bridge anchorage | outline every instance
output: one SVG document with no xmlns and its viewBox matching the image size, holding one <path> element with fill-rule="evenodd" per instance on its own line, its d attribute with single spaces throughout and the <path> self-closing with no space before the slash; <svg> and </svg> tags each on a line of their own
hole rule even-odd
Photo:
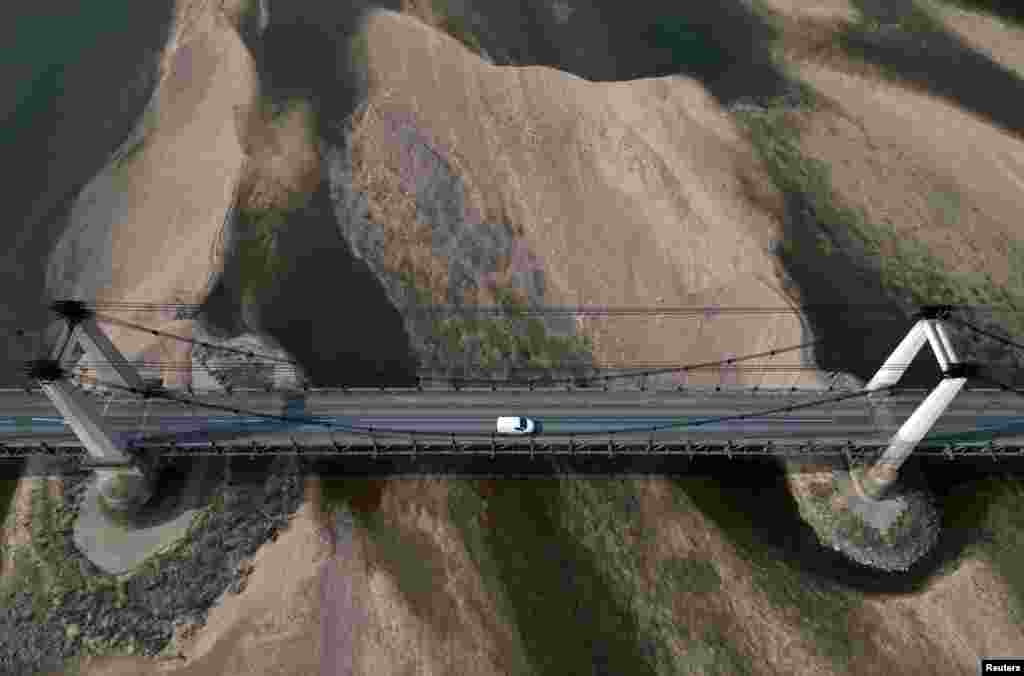
<svg viewBox="0 0 1024 676">
<path fill-rule="evenodd" d="M 945 306 L 922 307 L 914 325 L 865 387 L 868 392 L 868 403 L 876 416 L 887 417 L 884 394 L 891 391 L 927 341 L 943 373 L 942 380 L 899 428 L 873 462 L 858 461 L 847 453 L 845 467 L 832 465 L 829 471 L 808 472 L 806 466 L 790 473 L 788 478 L 803 517 L 816 532 L 820 541 L 861 564 L 890 571 L 904 570 L 929 552 L 937 542 L 940 517 L 921 476 L 899 472 L 907 460 L 978 368 L 975 364 L 961 362 L 954 351 L 943 320 L 949 317 L 950 309 Z"/>
</svg>

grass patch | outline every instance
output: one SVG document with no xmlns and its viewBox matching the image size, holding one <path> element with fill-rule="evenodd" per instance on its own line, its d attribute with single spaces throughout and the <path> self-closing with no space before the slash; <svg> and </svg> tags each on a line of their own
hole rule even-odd
<svg viewBox="0 0 1024 676">
<path fill-rule="evenodd" d="M 903 31 L 917 34 L 943 32 L 945 29 L 941 19 L 937 15 L 934 10 L 925 3 L 921 2 L 907 2 L 908 10 L 898 17 L 897 21 L 891 26 Z M 880 22 L 863 11 L 859 11 L 859 22 L 853 25 L 852 29 L 866 32 L 876 32 L 884 28 Z"/>
<path fill-rule="evenodd" d="M 417 275 L 407 268 L 399 271 L 398 276 L 402 285 L 413 292 L 417 305 L 424 306 L 430 306 L 433 300 L 430 291 L 417 282 Z"/>
<path fill-rule="evenodd" d="M 66 559 L 64 547 L 65 536 L 73 527 L 74 518 L 73 513 L 57 503 L 48 491 L 45 483 L 42 483 L 33 490 L 32 547 L 41 565 L 41 571 L 47 583 L 46 596 L 51 605 L 56 606 L 60 604 L 64 594 L 83 586 L 84 579 L 78 567 Z"/>
<path fill-rule="evenodd" d="M 663 565 L 661 580 L 671 587 L 696 593 L 710 593 L 718 591 L 721 586 L 721 578 L 714 564 L 706 560 L 700 559 L 676 557 L 666 561 Z"/>
<path fill-rule="evenodd" d="M 992 16 L 1008 27 L 1024 28 L 1024 8 L 1018 0 L 941 0 L 941 4 L 966 11 Z"/>
<path fill-rule="evenodd" d="M 566 504 L 562 496 L 563 482 L 549 479 L 492 481 L 474 485 L 467 482 L 453 482 L 448 510 L 499 610 L 519 632 L 531 669 L 511 672 L 559 675 L 574 673 L 614 673 L 645 674 L 666 673 L 655 668 L 645 629 L 624 597 L 623 581 L 610 579 L 590 548 L 577 537 L 577 530 L 565 519 Z M 607 537 L 607 530 L 595 537 Z"/>
<path fill-rule="evenodd" d="M 4 480 L 0 480 L 0 524 L 6 525 L 7 516 L 13 508 L 13 499 L 17 490 L 18 480 L 14 479 L 8 479 Z"/>
<path fill-rule="evenodd" d="M 955 190 L 937 190 L 929 194 L 928 199 L 929 207 L 940 215 L 944 224 L 948 227 L 954 227 L 959 225 L 962 212 L 961 196 L 959 192 Z"/>
<path fill-rule="evenodd" d="M 510 292 L 498 290 L 499 305 L 506 311 L 503 316 L 479 318 L 471 316 L 433 319 L 432 332 L 451 358 L 458 360 L 471 352 L 482 369 L 493 369 L 505 364 L 532 368 L 551 369 L 578 364 L 592 353 L 593 345 L 589 337 L 576 335 L 562 336 L 550 334 L 542 320 L 526 314 L 526 306 L 515 298 Z"/>
<path fill-rule="evenodd" d="M 648 652 L 656 673 L 668 675 L 682 673 L 741 674 L 752 672 L 750 659 L 738 651 L 738 647 L 716 628 L 711 617 L 702 626 L 686 626 L 674 612 L 674 603 L 690 594 L 713 594 L 721 588 L 721 579 L 713 563 L 703 559 L 676 557 L 663 562 L 653 585 L 641 570 L 643 557 L 638 555 L 638 548 L 650 548 L 656 535 L 652 524 L 645 523 L 640 514 L 637 482 L 629 479 L 580 479 L 563 480 L 561 490 L 560 514 L 565 528 L 580 543 L 619 602 L 635 616 L 640 630 L 640 645 Z M 669 649 L 681 639 L 688 643 L 687 654 L 680 656 Z"/>
<path fill-rule="evenodd" d="M 682 673 L 695 673 L 707 676 L 748 676 L 753 673 L 752 665 L 749 659 L 737 652 L 734 642 L 713 626 L 706 629 L 700 639 L 695 639 L 689 643 L 682 667 Z"/>
<path fill-rule="evenodd" d="M 738 554 L 752 565 L 752 582 L 776 607 L 786 612 L 823 656 L 831 659 L 841 673 L 848 671 L 849 662 L 860 648 L 859 639 L 851 633 L 851 611 L 860 606 L 861 595 L 804 573 L 766 543 L 759 535 L 760 525 L 745 507 L 727 496 L 715 480 L 704 477 L 684 477 L 676 480 L 676 500 L 683 509 L 698 509 L 713 521 L 736 548 Z"/>
<path fill-rule="evenodd" d="M 155 107 L 156 103 L 150 103 L 143 112 L 142 117 L 139 123 L 139 132 L 137 137 L 129 146 L 125 148 L 115 157 L 113 166 L 115 170 L 121 170 L 140 154 L 147 144 L 151 135 L 156 127 L 157 114 Z"/>
<path fill-rule="evenodd" d="M 668 646 L 677 638 L 690 639 L 692 628 L 677 622 L 672 609 L 672 603 L 679 591 L 677 578 L 662 576 L 656 586 L 648 584 L 641 575 L 639 557 L 628 533 L 637 533 L 641 540 L 653 537 L 653 532 L 646 531 L 637 514 L 638 500 L 634 481 L 620 479 L 567 479 L 562 482 L 560 513 L 564 527 L 589 555 L 602 578 L 606 580 L 616 599 L 635 616 L 646 643 L 655 673 L 668 675 L 679 672 L 680 667 Z"/>
<path fill-rule="evenodd" d="M 385 481 L 380 479 L 324 478 L 319 482 L 320 490 L 320 512 L 327 515 L 332 514 L 337 510 L 348 510 L 362 526 L 367 527 L 369 517 L 379 509 L 385 488 Z"/>
<path fill-rule="evenodd" d="M 432 6 L 435 15 L 439 18 L 441 27 L 445 32 L 460 42 L 468 49 L 477 54 L 481 54 L 483 50 L 478 38 L 472 29 L 466 17 L 452 11 L 448 0 L 433 0 Z"/>
<path fill-rule="evenodd" d="M 367 76 L 369 65 L 369 44 L 366 30 L 360 30 L 354 33 L 350 39 L 348 46 L 349 62 L 349 73 L 365 86 L 365 79 Z"/>
<path fill-rule="evenodd" d="M 980 536 L 967 548 L 963 555 L 979 554 L 989 560 L 1005 581 L 1010 590 L 1011 616 L 1015 622 L 1024 625 L 1024 486 L 1019 479 L 1007 478 L 991 478 L 976 482 L 971 482 L 957 488 L 944 500 L 943 508 L 951 528 L 973 528 L 975 534 Z"/>
<path fill-rule="evenodd" d="M 290 215 L 303 208 L 308 202 L 310 196 L 302 193 L 292 193 L 286 206 L 261 209 L 240 208 L 238 213 L 239 229 L 246 234 L 239 240 L 237 253 L 242 290 L 241 294 L 244 304 L 252 303 L 263 293 L 274 286 L 278 280 L 292 269 L 292 263 L 278 253 L 276 244 L 278 236 L 285 226 Z"/>
<path fill-rule="evenodd" d="M 372 559 L 391 575 L 402 595 L 419 616 L 441 621 L 445 619 L 450 621 L 455 617 L 442 618 L 442 606 L 453 603 L 444 589 L 446 577 L 444 562 L 433 543 L 421 532 L 404 528 L 381 512 L 374 512 L 363 517 L 373 552 Z M 456 613 L 455 609 L 451 608 L 452 613 Z"/>
<path fill-rule="evenodd" d="M 77 565 L 66 558 L 64 545 L 65 535 L 73 527 L 73 514 L 50 496 L 46 482 L 39 482 L 31 491 L 32 518 L 31 523 L 31 543 L 17 548 L 13 557 L 16 574 L 8 578 L 1 593 L 4 604 L 9 604 L 16 591 L 27 590 L 31 593 L 35 621 L 43 621 L 52 609 L 59 606 L 66 593 L 86 587 L 86 582 Z"/>
</svg>

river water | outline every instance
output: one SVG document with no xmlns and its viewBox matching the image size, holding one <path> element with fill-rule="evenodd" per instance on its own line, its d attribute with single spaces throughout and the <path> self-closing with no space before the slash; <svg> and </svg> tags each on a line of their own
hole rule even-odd
<svg viewBox="0 0 1024 676">
<path fill-rule="evenodd" d="M 129 133 L 155 86 L 157 61 L 165 43 L 172 15 L 173 0 L 107 0 L 97 3 L 79 2 L 5 3 L 0 11 L 0 37 L 4 50 L 0 62 L 0 146 L 6 166 L 4 185 L 4 222 L 0 232 L 0 339 L 5 349 L 0 361 L 0 387 L 21 386 L 20 364 L 37 353 L 40 336 L 52 319 L 46 307 L 45 274 L 47 258 L 65 225 L 67 211 L 75 196 Z"/>
</svg>

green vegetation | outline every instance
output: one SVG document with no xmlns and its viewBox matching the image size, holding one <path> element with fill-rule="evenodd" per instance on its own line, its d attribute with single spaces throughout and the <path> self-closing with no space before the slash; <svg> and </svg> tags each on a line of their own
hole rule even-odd
<svg viewBox="0 0 1024 676">
<path fill-rule="evenodd" d="M 385 485 L 382 480 L 368 479 L 325 479 L 320 481 L 320 510 L 326 514 L 334 514 L 340 511 L 348 512 L 365 532 L 374 551 L 372 558 L 391 574 L 400 592 L 415 611 L 421 614 L 431 615 L 435 596 L 443 590 L 445 575 L 443 563 L 434 554 L 432 544 L 418 532 L 411 532 L 379 510 Z"/>
<path fill-rule="evenodd" d="M 636 484 L 632 479 L 575 479 L 502 482 L 485 492 L 466 482 L 453 482 L 448 509 L 483 580 L 489 585 L 501 614 L 512 618 L 539 673 L 574 673 L 591 660 L 585 648 L 577 652 L 578 645 L 601 641 L 600 634 L 613 631 L 617 648 L 609 662 L 625 659 L 637 660 L 628 673 L 678 674 L 683 673 L 742 674 L 753 671 L 748 660 L 729 639 L 713 628 L 680 624 L 672 609 L 678 603 L 687 603 L 687 595 L 714 593 L 722 582 L 712 563 L 697 559 L 674 559 L 666 562 L 653 581 L 641 567 L 645 558 L 638 554 L 637 547 L 654 545 L 655 531 L 639 514 Z M 680 657 L 668 647 L 682 639 L 687 645 L 686 655 Z"/>
<path fill-rule="evenodd" d="M 942 218 L 943 224 L 949 227 L 954 227 L 959 224 L 962 212 L 961 197 L 960 193 L 955 190 L 938 190 L 932 192 L 928 198 L 928 202 L 933 211 L 938 212 Z"/>
<path fill-rule="evenodd" d="M 0 525 L 5 524 L 9 512 L 13 507 L 12 503 L 18 485 L 18 481 L 14 479 L 0 480 Z"/>
<path fill-rule="evenodd" d="M 966 11 L 989 15 L 997 19 L 1005 26 L 1011 26 L 1024 29 L 1024 10 L 1018 0 L 930 0 L 936 3 L 940 2 L 947 6 L 961 9 Z"/>
<path fill-rule="evenodd" d="M 689 641 L 682 666 L 682 673 L 691 673 L 709 676 L 748 676 L 753 673 L 752 666 L 748 659 L 737 652 L 734 642 L 712 625 L 704 631 L 701 639 Z"/>
<path fill-rule="evenodd" d="M 440 19 L 443 30 L 461 43 L 468 49 L 477 54 L 481 54 L 483 50 L 478 38 L 472 30 L 466 17 L 452 11 L 448 0 L 433 0 L 433 11 Z"/>
<path fill-rule="evenodd" d="M 906 541 L 908 537 L 915 537 L 911 508 L 904 509 L 886 530 L 878 530 L 864 521 L 862 517 L 847 507 L 837 507 L 833 501 L 845 491 L 850 491 L 849 479 L 843 477 L 836 480 L 826 494 L 811 492 L 805 495 L 794 495 L 803 520 L 813 527 L 819 537 L 823 536 L 829 540 L 826 544 L 831 545 L 840 539 L 860 546 L 874 548 Z M 863 468 L 855 468 L 854 473 L 859 478 Z"/>
<path fill-rule="evenodd" d="M 595 551 L 580 539 L 581 521 L 589 518 L 579 506 L 569 507 L 564 492 L 574 481 L 535 479 L 485 482 L 477 486 L 465 481 L 452 481 L 448 511 L 499 611 L 518 631 L 532 670 L 509 668 L 510 673 L 564 674 L 586 672 L 599 659 L 604 672 L 637 674 L 676 673 L 657 666 L 666 664 L 665 648 L 649 641 L 650 634 L 627 596 L 630 583 L 608 575 L 612 567 L 635 572 L 635 557 L 615 541 L 623 525 L 599 518 L 605 529 L 591 537 L 609 542 L 618 555 L 613 564 L 600 560 L 604 550 Z"/>
<path fill-rule="evenodd" d="M 975 539 L 961 557 L 979 554 L 990 561 L 1008 586 L 1011 594 L 1011 611 L 1014 621 L 1024 625 L 1024 485 L 1020 480 L 1008 476 L 1004 478 L 990 478 L 980 481 L 967 483 L 957 488 L 943 501 L 944 527 L 966 531 Z"/>
<path fill-rule="evenodd" d="M 909 33 L 923 33 L 942 32 L 944 28 L 941 18 L 936 15 L 935 11 L 924 2 L 917 1 L 909 3 L 909 10 L 900 16 L 894 27 Z M 852 27 L 855 31 L 874 32 L 883 28 L 882 24 L 861 9 L 859 22 Z M 854 5 L 862 4 L 855 0 Z"/>
<path fill-rule="evenodd" d="M 32 488 L 31 500 L 33 513 L 31 524 L 31 544 L 21 546 L 14 553 L 16 575 L 11 577 L 0 593 L 4 603 L 8 603 L 11 595 L 24 588 L 31 592 L 35 616 L 40 621 L 45 618 L 52 609 L 60 605 L 64 595 L 71 591 L 85 587 L 85 581 L 76 563 L 69 562 L 64 554 L 64 536 L 73 526 L 73 514 L 55 501 L 49 494 L 44 481 Z"/>
<path fill-rule="evenodd" d="M 721 586 L 721 578 L 714 564 L 706 560 L 690 558 L 677 558 L 669 560 L 663 564 L 663 570 L 659 581 L 666 585 L 670 590 L 681 590 L 696 593 L 710 593 L 718 591 Z"/>
<path fill-rule="evenodd" d="M 243 303 L 248 304 L 254 302 L 261 294 L 275 285 L 277 281 L 291 269 L 291 262 L 285 259 L 277 250 L 277 238 L 285 226 L 290 215 L 303 208 L 308 202 L 310 196 L 302 193 L 292 193 L 287 204 L 283 207 L 277 207 L 265 209 L 253 209 L 243 208 L 238 211 L 239 229 L 246 234 L 239 242 L 237 252 L 242 289 L 241 294 Z"/>
<path fill-rule="evenodd" d="M 418 283 L 415 273 L 408 269 L 403 269 L 398 272 L 399 279 L 403 286 L 415 293 L 416 303 L 421 306 L 428 306 L 432 304 L 432 298 L 430 292 Z"/>
<path fill-rule="evenodd" d="M 714 593 L 720 589 L 721 579 L 713 563 L 699 558 L 673 558 L 663 562 L 655 580 L 651 581 L 639 570 L 644 557 L 638 556 L 637 543 L 652 547 L 655 534 L 653 525 L 645 523 L 640 516 L 636 481 L 628 479 L 579 479 L 562 481 L 561 514 L 566 530 L 579 541 L 592 558 L 599 572 L 615 593 L 617 600 L 636 615 L 642 634 L 653 639 L 655 670 L 660 674 L 696 673 L 743 674 L 752 672 L 749 658 L 739 652 L 737 646 L 714 628 L 712 617 L 706 625 L 688 626 L 680 623 L 672 609 L 677 602 L 688 603 L 687 595 Z M 667 646 L 681 638 L 687 642 L 687 651 L 681 661 Z M 630 532 L 637 538 L 635 542 L 628 536 Z"/>
<path fill-rule="evenodd" d="M 124 148 L 120 154 L 114 158 L 114 169 L 119 170 L 124 168 L 145 148 L 150 136 L 156 128 L 157 115 L 156 108 L 157 102 L 150 102 L 144 111 L 137 127 L 138 132 L 130 145 Z"/>
<path fill-rule="evenodd" d="M 859 641 L 851 632 L 851 611 L 858 607 L 861 601 L 860 595 L 827 581 L 816 578 L 800 570 L 761 539 L 753 517 L 746 509 L 725 497 L 714 480 L 704 477 L 687 477 L 676 480 L 676 499 L 680 509 L 697 509 L 711 519 L 736 548 L 738 554 L 752 564 L 754 585 L 779 609 L 788 610 L 810 642 L 818 648 L 823 656 L 831 659 L 841 673 L 847 672 L 849 661 L 859 649 Z"/>
<path fill-rule="evenodd" d="M 381 564 L 392 577 L 400 592 L 419 614 L 430 614 L 437 594 L 443 593 L 445 574 L 443 563 L 433 552 L 433 545 L 421 533 L 411 532 L 379 510 L 384 488 L 383 480 L 367 479 L 325 479 L 320 480 L 320 511 L 326 514 L 334 514 L 339 511 L 348 511 L 360 527 L 365 530 L 374 552 L 370 559 Z"/>
<path fill-rule="evenodd" d="M 246 199 L 242 198 L 237 214 L 237 229 L 243 234 L 237 246 L 237 257 L 242 300 L 244 304 L 252 303 L 265 291 L 274 287 L 277 281 L 291 269 L 291 263 L 282 256 L 277 249 L 278 239 L 285 228 L 290 217 L 307 206 L 312 196 L 309 192 L 293 190 L 287 194 L 283 205 L 266 208 L 253 208 L 246 205 Z M 292 115 L 303 115 L 305 120 L 305 131 L 311 143 L 316 144 L 317 117 L 315 111 L 306 99 L 299 97 L 281 101 L 261 100 L 250 114 L 254 119 L 263 120 L 270 128 L 283 126 Z"/>
<path fill-rule="evenodd" d="M 349 66 L 354 75 L 358 77 L 364 77 L 369 64 L 369 50 L 368 37 L 365 30 L 360 30 L 350 38 L 349 47 Z"/>
<path fill-rule="evenodd" d="M 32 489 L 31 543 L 18 548 L 14 553 L 16 575 L 6 579 L 0 591 L 0 604 L 9 604 L 14 593 L 27 589 L 31 594 L 35 621 L 44 621 L 53 610 L 61 606 L 66 595 L 75 591 L 106 595 L 113 607 L 122 608 L 128 603 L 126 580 L 136 574 L 157 573 L 165 562 L 174 557 L 192 556 L 191 541 L 206 522 L 202 517 L 223 506 L 222 499 L 219 507 L 216 500 L 202 512 L 190 527 L 187 535 L 172 547 L 150 558 L 139 569 L 120 576 L 109 575 L 101 572 L 87 576 L 82 574 L 77 558 L 66 557 L 66 537 L 73 527 L 74 513 L 62 503 L 51 497 L 44 481 Z M 103 641 L 87 636 L 82 636 L 82 655 L 131 655 L 137 648 L 132 639 L 120 641 Z M 81 636 L 81 626 L 68 625 L 64 628 L 68 636 Z M 77 660 L 68 662 L 69 667 L 78 668 Z"/>
<path fill-rule="evenodd" d="M 954 272 L 921 241 L 897 231 L 891 224 L 871 222 L 863 210 L 846 206 L 832 188 L 830 167 L 827 162 L 804 156 L 799 147 L 799 131 L 790 114 L 777 105 L 763 111 L 744 111 L 737 114 L 777 188 L 784 193 L 800 193 L 806 196 L 818 221 L 838 230 L 849 232 L 861 242 L 866 253 L 878 261 L 881 268 L 881 282 L 894 294 L 907 297 L 916 304 L 942 303 L 991 306 L 1002 323 L 1014 335 L 1024 335 L 1024 244 L 1013 241 L 1008 252 L 1013 277 L 1004 288 L 996 285 L 989 272 Z M 956 218 L 959 210 L 959 196 L 944 192 L 940 205 L 947 218 Z M 817 245 L 822 256 L 837 253 L 830 243 L 822 245 L 819 238 Z M 789 241 L 784 244 L 784 251 L 791 255 L 797 254 L 800 243 Z"/>
<path fill-rule="evenodd" d="M 577 364 L 592 352 L 593 346 L 588 336 L 566 336 L 550 335 L 542 320 L 526 314 L 526 306 L 520 302 L 509 291 L 498 291 L 499 303 L 506 312 L 504 316 L 480 318 L 474 317 L 450 317 L 433 321 L 433 333 L 452 356 L 464 353 L 472 342 L 478 341 L 479 365 L 485 369 L 492 369 L 508 362 L 529 367 L 550 369 Z"/>
</svg>

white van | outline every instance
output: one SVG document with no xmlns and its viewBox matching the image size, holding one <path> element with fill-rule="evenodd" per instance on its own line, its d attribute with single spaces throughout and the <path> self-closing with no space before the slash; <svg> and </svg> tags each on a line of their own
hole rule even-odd
<svg viewBox="0 0 1024 676">
<path fill-rule="evenodd" d="M 511 435 L 525 435 L 532 434 L 536 431 L 537 427 L 535 423 L 532 419 L 524 417 L 498 417 L 496 425 L 496 430 L 498 434 Z"/>
</svg>

